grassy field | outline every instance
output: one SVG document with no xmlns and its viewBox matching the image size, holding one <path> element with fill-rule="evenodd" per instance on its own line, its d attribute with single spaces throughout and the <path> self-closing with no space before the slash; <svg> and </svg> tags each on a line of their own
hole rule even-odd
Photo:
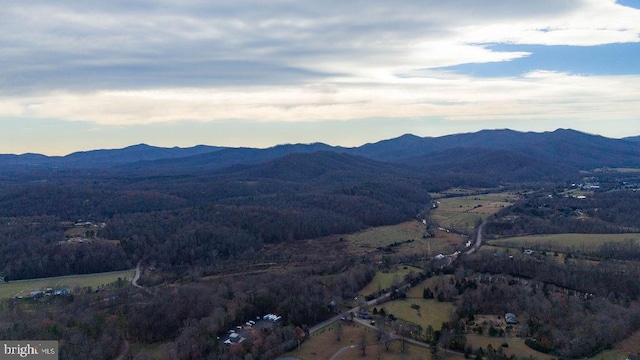
<svg viewBox="0 0 640 360">
<path fill-rule="evenodd" d="M 456 188 L 452 188 L 441 192 L 434 192 L 430 193 L 431 199 L 437 199 L 449 197 L 454 196 L 468 196 L 484 192 L 489 192 L 497 189 L 492 189 L 488 188 L 484 189 L 477 189 L 479 188 L 474 189 Z"/>
<path fill-rule="evenodd" d="M 467 338 L 467 344 L 472 346 L 474 350 L 480 347 L 486 350 L 487 347 L 490 343 L 494 350 L 500 349 L 503 343 L 507 343 L 509 347 L 502 347 L 503 352 L 509 356 L 513 354 L 517 356 L 517 358 L 530 358 L 542 360 L 549 360 L 554 359 L 554 357 L 534 350 L 524 344 L 524 339 L 508 337 L 496 337 L 482 336 L 474 334 L 470 334 L 466 336 Z"/>
<path fill-rule="evenodd" d="M 440 253 L 450 253 L 458 245 L 465 242 L 466 238 L 460 235 L 443 231 L 434 231 L 435 237 L 423 238 L 426 234 L 426 226 L 418 221 L 410 221 L 401 224 L 371 228 L 354 234 L 344 235 L 349 247 L 349 252 L 353 254 L 363 254 L 375 251 L 379 247 L 385 247 L 394 243 L 399 242 L 403 244 L 393 247 L 394 254 L 417 254 L 434 255 Z M 416 240 L 408 243 L 402 243 L 410 239 Z"/>
<path fill-rule="evenodd" d="M 629 353 L 623 351 L 617 350 L 606 350 L 590 358 L 587 359 L 591 360 L 626 360 L 628 357 Z M 636 356 L 639 354 L 635 354 Z M 630 354 L 634 355 L 633 353 Z"/>
<path fill-rule="evenodd" d="M 613 354 L 611 355 L 615 354 L 615 357 L 611 357 L 608 359 L 625 359 L 627 354 L 637 355 L 640 359 L 640 331 L 637 331 L 625 340 L 620 342 L 615 345 L 613 350 L 609 351 Z M 598 357 L 594 357 L 594 360 L 598 360 Z M 619 357 L 624 354 L 625 357 Z"/>
<path fill-rule="evenodd" d="M 439 302 L 434 299 L 425 299 L 421 298 L 410 298 L 392 301 L 381 304 L 378 308 L 384 308 L 387 314 L 392 314 L 402 320 L 419 325 L 425 330 L 430 324 L 436 330 L 440 330 L 443 322 L 450 322 L 450 314 L 455 311 L 455 304 L 444 302 Z M 421 308 L 418 311 L 410 306 L 414 304 Z"/>
<path fill-rule="evenodd" d="M 58 277 L 12 281 L 0 284 L 0 298 L 8 298 L 16 296 L 27 296 L 31 291 L 42 290 L 47 288 L 62 287 L 66 287 L 72 290 L 77 286 L 82 287 L 89 287 L 96 288 L 102 285 L 106 285 L 115 282 L 118 278 L 127 279 L 131 279 L 135 274 L 135 270 L 122 271 L 81 275 L 74 275 Z"/>
<path fill-rule="evenodd" d="M 392 285 L 394 281 L 401 282 L 403 281 L 405 275 L 411 272 L 421 272 L 422 270 L 418 268 L 410 267 L 411 266 L 405 268 L 401 266 L 396 269 L 386 272 L 378 271 L 370 283 L 362 289 L 359 293 L 362 297 L 373 293 L 379 290 L 388 288 Z"/>
<path fill-rule="evenodd" d="M 354 234 L 346 235 L 345 238 L 349 244 L 352 253 L 359 253 L 368 252 L 379 247 L 384 247 L 396 242 L 402 242 L 409 239 L 420 240 L 426 233 L 426 227 L 420 221 L 409 221 L 398 225 L 382 226 L 369 229 Z"/>
<path fill-rule="evenodd" d="M 612 234 L 579 234 L 572 233 L 568 234 L 556 234 L 514 237 L 488 241 L 489 244 L 498 246 L 519 248 L 524 247 L 539 247 L 548 250 L 566 251 L 568 247 L 573 251 L 584 249 L 594 249 L 605 242 L 623 242 L 630 239 L 640 241 L 640 233 Z"/>
<path fill-rule="evenodd" d="M 345 351 L 335 358 L 339 360 L 373 359 L 388 360 L 395 360 L 400 358 L 413 359 L 412 358 L 430 360 L 431 356 L 429 349 L 408 345 L 404 354 L 400 354 L 401 346 L 400 341 L 393 341 L 388 352 L 382 344 L 375 344 L 377 341 L 375 331 L 358 325 L 353 323 L 344 323 L 340 322 L 331 324 L 319 332 L 312 335 L 310 339 L 303 343 L 300 348 L 280 357 L 289 357 L 304 360 L 329 359 L 341 349 L 346 348 Z M 363 331 L 367 339 L 366 356 L 362 356 L 362 351 L 360 347 Z M 337 341 L 336 326 L 341 326 L 340 335 L 341 340 Z"/>
<path fill-rule="evenodd" d="M 407 293 L 407 297 L 412 298 L 422 298 L 424 288 L 428 288 L 435 292 L 436 287 L 441 289 L 451 285 L 449 284 L 449 280 L 453 278 L 453 275 L 439 275 L 427 279 L 410 289 Z"/>
<path fill-rule="evenodd" d="M 495 213 L 501 209 L 510 205 L 518 199 L 518 195 L 508 192 L 445 198 L 438 199 L 438 208 L 432 212 L 432 218 L 442 227 L 459 231 L 463 231 L 468 233 L 472 231 L 477 221 L 486 219 L 490 215 Z"/>
</svg>

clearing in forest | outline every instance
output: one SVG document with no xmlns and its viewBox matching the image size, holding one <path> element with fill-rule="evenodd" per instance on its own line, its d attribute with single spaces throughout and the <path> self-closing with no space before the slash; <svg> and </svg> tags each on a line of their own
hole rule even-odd
<svg viewBox="0 0 640 360">
<path fill-rule="evenodd" d="M 315 333 L 297 349 L 281 356 L 281 358 L 293 358 L 301 360 L 330 359 L 337 353 L 342 350 L 334 359 L 339 360 L 358 360 L 366 358 L 385 360 L 395 360 L 399 358 L 405 358 L 409 359 L 416 358 L 430 360 L 431 356 L 429 349 L 407 344 L 404 354 L 400 352 L 402 345 L 400 340 L 396 340 L 389 343 L 389 350 L 386 350 L 384 344 L 378 343 L 376 330 L 350 322 L 335 322 Z M 365 357 L 362 356 L 362 345 L 363 333 L 366 340 Z"/>
<path fill-rule="evenodd" d="M 394 253 L 407 255 L 418 254 L 423 254 L 430 256 L 440 253 L 450 253 L 454 251 L 455 247 L 465 242 L 465 237 L 460 235 L 441 231 L 434 231 L 432 236 L 427 235 L 426 225 L 419 221 L 409 221 L 397 225 L 381 226 L 368 229 L 353 234 L 343 235 L 344 239 L 348 241 L 350 253 L 359 255 L 376 251 L 380 248 L 388 247 Z"/>
<path fill-rule="evenodd" d="M 550 251 L 579 251 L 584 252 L 595 249 L 604 243 L 609 242 L 615 242 L 622 243 L 631 240 L 640 241 L 640 233 L 608 234 L 592 234 L 570 233 L 560 234 L 538 235 L 505 238 L 487 241 L 490 245 L 505 247 L 519 248 L 523 247 L 528 248 L 542 249 Z"/>
<path fill-rule="evenodd" d="M 0 298 L 10 298 L 16 296 L 21 296 L 25 297 L 29 296 L 31 291 L 43 290 L 47 288 L 58 288 L 65 287 L 72 291 L 77 287 L 83 288 L 88 287 L 96 289 L 100 286 L 111 284 L 119 279 L 126 280 L 132 279 L 135 274 L 135 270 L 120 271 L 101 273 L 78 275 L 22 280 L 12 281 L 4 283 L 0 283 Z"/>
<path fill-rule="evenodd" d="M 478 221 L 483 221 L 489 216 L 508 206 L 512 205 L 519 197 L 517 194 L 510 192 L 503 192 L 501 193 L 491 193 L 487 194 L 442 198 L 437 200 L 437 208 L 432 211 L 431 215 L 433 220 L 441 226 L 441 227 L 463 233 L 471 233 Z"/>
</svg>

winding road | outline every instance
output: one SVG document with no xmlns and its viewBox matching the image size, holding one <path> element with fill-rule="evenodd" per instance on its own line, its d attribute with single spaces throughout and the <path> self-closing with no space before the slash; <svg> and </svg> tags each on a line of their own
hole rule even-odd
<svg viewBox="0 0 640 360">
<path fill-rule="evenodd" d="M 477 231 L 476 238 L 474 243 L 469 250 L 466 251 L 466 254 L 469 255 L 473 253 L 481 246 L 482 242 L 482 234 L 484 230 L 484 226 L 486 225 L 486 222 L 484 222 L 478 227 Z"/>
</svg>

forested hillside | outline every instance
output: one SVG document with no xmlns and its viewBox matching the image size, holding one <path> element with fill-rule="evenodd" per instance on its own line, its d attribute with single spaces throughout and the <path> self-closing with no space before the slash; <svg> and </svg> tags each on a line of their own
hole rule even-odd
<svg viewBox="0 0 640 360">
<path fill-rule="evenodd" d="M 430 201 L 424 178 L 402 168 L 352 156 L 326 152 L 309 154 L 294 154 L 259 165 L 235 167 L 223 171 L 150 177 L 137 174 L 127 178 L 119 172 L 90 177 L 83 174 L 58 174 L 45 181 L 6 181 L 1 185 L 0 212 L 4 240 L 0 244 L 3 267 L 1 271 L 7 279 L 16 279 L 124 269 L 145 257 L 151 257 L 162 266 L 188 266 L 212 264 L 217 261 L 233 259 L 259 251 L 264 244 L 293 241 L 355 231 L 371 226 L 394 224 L 424 215 Z M 66 240 L 64 222 L 74 222 L 79 220 L 105 224 L 88 237 L 95 241 L 77 244 L 61 244 Z"/>
</svg>

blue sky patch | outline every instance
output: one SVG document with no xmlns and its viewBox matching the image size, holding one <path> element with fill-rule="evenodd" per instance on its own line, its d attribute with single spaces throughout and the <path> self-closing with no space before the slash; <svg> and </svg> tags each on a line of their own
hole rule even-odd
<svg viewBox="0 0 640 360">
<path fill-rule="evenodd" d="M 517 76 L 536 70 L 553 71 L 587 75 L 619 75 L 640 74 L 640 43 L 620 43 L 595 46 L 558 46 L 498 44 L 487 46 L 490 50 L 500 52 L 530 52 L 531 56 L 504 62 L 480 63 L 471 63 L 442 68 L 441 69 L 479 77 L 494 77 Z"/>
<path fill-rule="evenodd" d="M 617 2 L 618 4 L 626 6 L 635 8 L 640 9 L 640 0 L 618 0 Z"/>
</svg>

